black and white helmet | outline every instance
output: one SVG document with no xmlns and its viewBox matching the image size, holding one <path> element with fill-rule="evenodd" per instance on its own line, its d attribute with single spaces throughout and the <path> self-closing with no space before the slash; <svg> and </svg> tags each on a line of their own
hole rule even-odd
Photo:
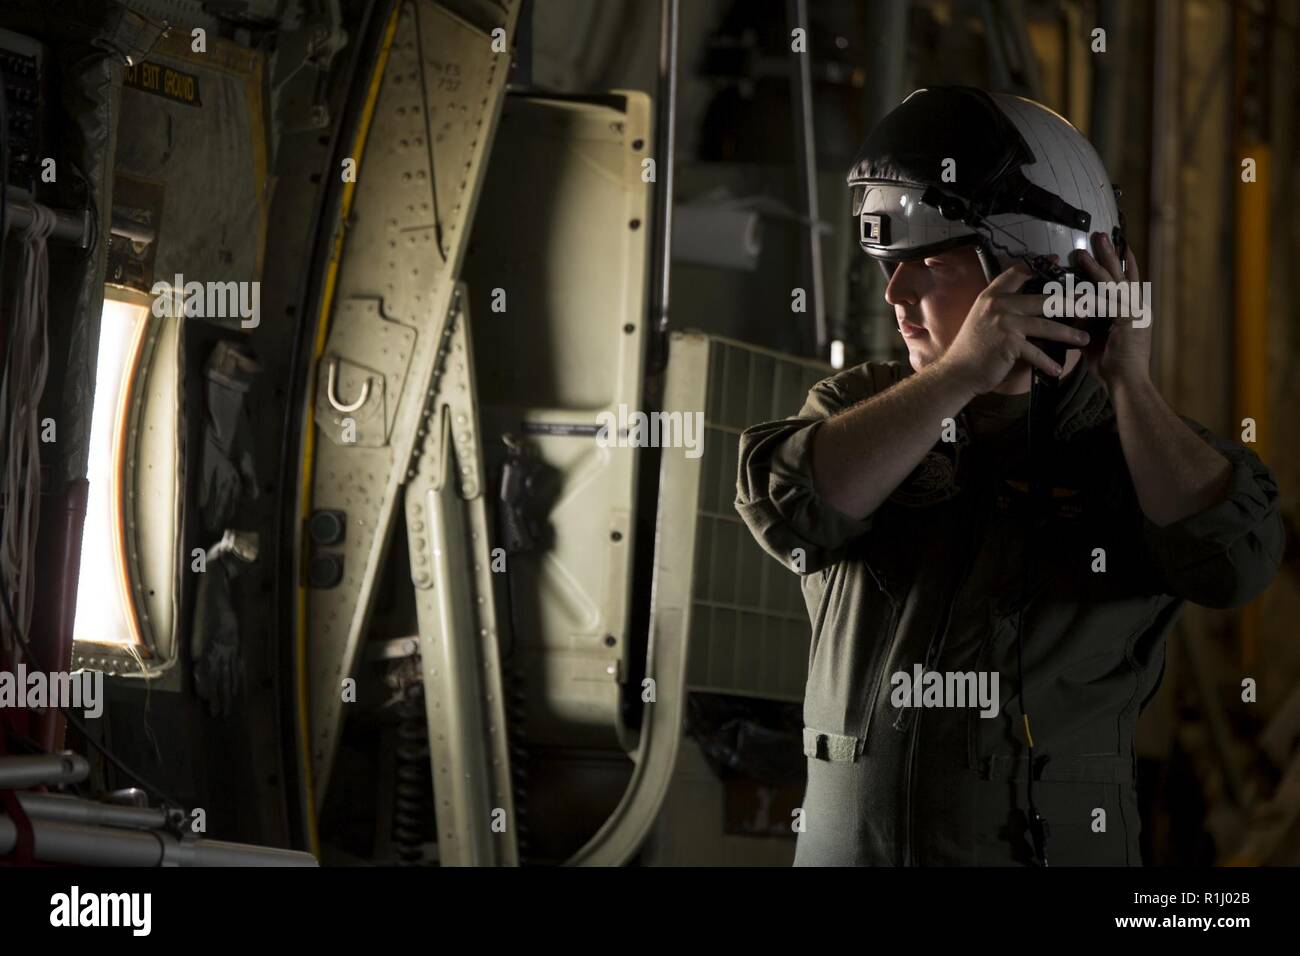
<svg viewBox="0 0 1300 956">
<path fill-rule="evenodd" d="M 988 279 L 1009 267 L 1014 259 L 1059 255 L 1061 266 L 1068 266 L 1071 250 L 1089 248 L 1089 234 L 1102 230 L 1122 249 L 1122 223 L 1114 187 L 1096 150 L 1071 123 L 1040 103 L 1013 95 L 952 86 L 923 88 L 912 93 L 871 131 L 847 176 L 862 249 L 889 270 L 888 264 L 974 242 Z"/>
</svg>

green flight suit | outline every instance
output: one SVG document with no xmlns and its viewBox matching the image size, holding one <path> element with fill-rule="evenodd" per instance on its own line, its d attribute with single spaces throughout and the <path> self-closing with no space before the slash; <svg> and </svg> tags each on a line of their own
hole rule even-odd
<svg viewBox="0 0 1300 956">
<path fill-rule="evenodd" d="M 1023 614 L 1025 691 L 1035 744 L 1035 803 L 1052 828 L 1047 857 L 1052 865 L 1141 865 L 1134 751 L 1134 724 L 1163 674 L 1165 640 L 1185 600 L 1216 609 L 1243 605 L 1264 590 L 1280 564 L 1284 540 L 1275 478 L 1253 453 L 1182 419 L 1232 463 L 1231 483 L 1223 500 L 1200 513 L 1158 528 L 1140 512 L 1106 390 L 1081 359 L 1058 389 L 1050 503 L 1043 530 L 1029 535 L 1026 444 L 1027 396 L 981 395 L 956 417 L 955 441 L 939 441 L 908 478 L 873 514 L 857 518 L 840 513 L 816 494 L 811 467 L 812 439 L 822 420 L 913 374 L 903 363 L 865 363 L 817 383 L 794 418 L 752 425 L 740 435 L 736 509 L 763 549 L 800 577 L 812 629 L 804 714 L 808 779 L 795 865 L 1017 865 L 1034 861 L 1023 818 L 1027 765 L 1016 652 L 1017 619 Z M 991 719 L 975 708 L 896 706 L 891 681 L 919 664 L 927 671 L 997 674 L 998 700 Z"/>
</svg>

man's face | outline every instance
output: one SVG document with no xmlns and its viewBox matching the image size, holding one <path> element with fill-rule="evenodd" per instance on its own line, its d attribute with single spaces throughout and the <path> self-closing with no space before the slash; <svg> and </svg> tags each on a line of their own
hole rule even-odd
<svg viewBox="0 0 1300 956">
<path fill-rule="evenodd" d="M 963 246 L 930 256 L 897 263 L 887 284 L 884 297 L 895 309 L 899 329 L 908 348 L 910 365 L 917 372 L 941 357 L 954 341 L 972 305 L 987 283 L 974 246 Z"/>
</svg>

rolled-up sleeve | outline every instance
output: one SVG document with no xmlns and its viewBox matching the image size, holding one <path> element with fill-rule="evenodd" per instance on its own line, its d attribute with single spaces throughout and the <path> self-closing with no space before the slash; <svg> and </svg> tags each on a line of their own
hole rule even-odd
<svg viewBox="0 0 1300 956">
<path fill-rule="evenodd" d="M 736 510 L 761 547 L 791 571 L 803 574 L 818 571 L 838 560 L 840 549 L 851 540 L 869 531 L 871 516 L 858 519 L 840 513 L 817 493 L 813 481 L 812 450 L 813 437 L 827 418 L 868 395 L 851 395 L 832 378 L 813 385 L 801 410 L 792 418 L 753 425 L 742 432 L 739 441 Z"/>
<path fill-rule="evenodd" d="M 1232 470 L 1226 494 L 1221 501 L 1201 512 L 1162 527 L 1143 517 L 1143 535 L 1168 592 L 1202 606 L 1221 609 L 1237 607 L 1250 602 L 1268 586 L 1280 566 L 1285 540 L 1276 481 L 1270 469 L 1245 447 L 1219 438 L 1197 422 L 1183 416 L 1183 421 L 1230 462 Z"/>
</svg>

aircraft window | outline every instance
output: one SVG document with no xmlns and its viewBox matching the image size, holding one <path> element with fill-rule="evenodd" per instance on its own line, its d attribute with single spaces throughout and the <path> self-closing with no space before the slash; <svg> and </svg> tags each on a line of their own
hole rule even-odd
<svg viewBox="0 0 1300 956">
<path fill-rule="evenodd" d="M 109 298 L 111 291 L 105 296 L 98 350 L 88 466 L 89 491 L 81 554 L 73 641 L 121 645 L 141 644 L 140 630 L 127 591 L 127 574 L 124 560 L 120 487 L 125 423 L 130 374 L 138 360 L 149 313 L 148 306 Z"/>
</svg>

